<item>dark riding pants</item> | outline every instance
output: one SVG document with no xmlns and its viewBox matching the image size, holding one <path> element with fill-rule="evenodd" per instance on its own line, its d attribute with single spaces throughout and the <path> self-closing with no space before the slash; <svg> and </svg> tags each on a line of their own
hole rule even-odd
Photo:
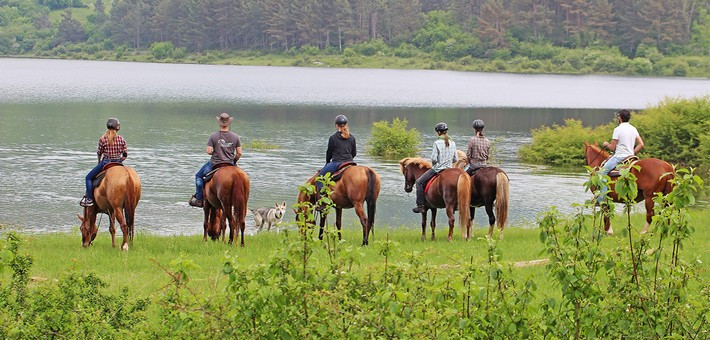
<svg viewBox="0 0 710 340">
<path fill-rule="evenodd" d="M 86 197 L 92 200 L 94 199 L 94 193 L 93 182 L 96 177 L 102 170 L 105 165 L 109 163 L 122 163 L 122 160 L 111 160 L 104 158 L 89 172 L 85 178 L 86 188 L 86 194 L 85 192 Z"/>
<path fill-rule="evenodd" d="M 200 170 L 195 174 L 195 179 L 196 187 L 195 198 L 198 200 L 204 200 L 204 192 L 203 194 L 204 186 L 204 178 L 209 172 L 213 170 L 213 164 L 209 161 L 204 164 Z"/>
<path fill-rule="evenodd" d="M 334 161 L 326 164 L 320 171 L 318 175 L 318 176 L 322 176 L 326 174 L 327 173 L 331 173 L 331 174 L 337 171 L 339 167 L 344 163 L 342 162 L 334 162 Z M 322 183 L 318 181 L 316 181 L 317 192 L 320 193 L 320 191 L 322 187 Z"/>
<path fill-rule="evenodd" d="M 416 181 L 416 202 L 417 206 L 424 206 L 424 200 L 425 202 L 424 194 L 425 186 L 437 173 L 430 169 L 420 176 Z"/>
</svg>

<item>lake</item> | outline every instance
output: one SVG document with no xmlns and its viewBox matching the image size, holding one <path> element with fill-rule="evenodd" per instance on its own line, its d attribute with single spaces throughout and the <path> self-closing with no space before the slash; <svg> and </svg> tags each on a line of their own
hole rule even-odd
<svg viewBox="0 0 710 340">
<path fill-rule="evenodd" d="M 427 155 L 435 138 L 433 127 L 439 121 L 448 122 L 453 140 L 463 149 L 471 133 L 470 123 L 478 117 L 486 122 L 486 135 L 494 142 L 494 162 L 509 174 L 511 187 L 510 223 L 515 226 L 532 226 L 538 213 L 553 205 L 569 213 L 571 204 L 589 198 L 581 186 L 585 179 L 582 170 L 563 170 L 521 163 L 516 156 L 519 147 L 530 140 L 530 129 L 561 122 L 574 117 L 592 125 L 609 122 L 617 108 L 642 108 L 666 96 L 690 96 L 710 93 L 710 80 L 699 79 L 491 74 L 440 71 L 221 66 L 22 59 L 0 59 L 0 224 L 31 232 L 66 231 L 78 226 L 79 201 L 84 191 L 84 176 L 96 162 L 95 149 L 108 117 L 118 117 L 130 151 L 126 164 L 134 167 L 142 179 L 143 193 L 136 217 L 136 231 L 164 234 L 201 234 L 202 209 L 189 207 L 186 202 L 194 190 L 194 174 L 208 158 L 204 151 L 208 135 L 218 128 L 214 116 L 225 111 L 236 117 L 232 128 L 246 144 L 257 139 L 280 147 L 274 150 L 245 150 L 240 165 L 251 177 L 250 209 L 284 201 L 291 205 L 295 200 L 298 186 L 322 166 L 328 137 L 334 132 L 333 121 L 337 114 L 346 114 L 358 143 L 357 163 L 373 167 L 383 178 L 376 225 L 417 227 L 421 218 L 409 210 L 414 204 L 414 195 L 403 192 L 403 179 L 397 163 L 370 157 L 365 152 L 372 122 L 402 117 L 423 134 L 422 156 Z M 344 213 L 344 225 L 357 224 L 353 210 Z M 477 209 L 476 227 L 487 224 L 483 209 Z M 444 212 L 439 214 L 438 225 L 445 225 Z M 251 228 L 253 221 L 249 213 L 246 224 Z"/>
</svg>

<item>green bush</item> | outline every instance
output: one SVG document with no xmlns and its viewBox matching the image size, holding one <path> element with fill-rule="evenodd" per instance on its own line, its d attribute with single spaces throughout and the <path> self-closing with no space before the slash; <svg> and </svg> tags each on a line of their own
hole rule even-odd
<svg viewBox="0 0 710 340">
<path fill-rule="evenodd" d="M 418 147 L 421 140 L 419 131 L 413 128 L 407 129 L 408 121 L 396 118 L 390 123 L 383 121 L 374 122 L 370 139 L 367 144 L 367 150 L 369 154 L 388 159 L 399 159 L 405 157 L 415 156 L 419 151 Z"/>
<path fill-rule="evenodd" d="M 173 43 L 168 41 L 169 42 L 156 42 L 152 44 L 150 48 L 152 56 L 157 60 L 161 60 L 167 58 L 172 57 L 174 51 L 174 47 Z"/>
<path fill-rule="evenodd" d="M 413 57 L 417 54 L 418 50 L 414 45 L 407 43 L 403 43 L 393 50 L 393 52 L 396 57 L 405 58 L 409 58 Z"/>
<path fill-rule="evenodd" d="M 381 39 L 377 39 L 375 40 L 371 40 L 367 42 L 356 44 L 350 46 L 354 51 L 361 55 L 368 56 L 372 56 L 381 52 L 385 53 L 388 49 L 387 44 Z"/>
<path fill-rule="evenodd" d="M 677 98 L 664 100 L 656 106 L 645 109 L 642 113 L 632 117 L 631 123 L 637 127 L 645 143 L 644 153 L 650 156 L 665 160 L 673 164 L 677 164 L 699 168 L 699 174 L 706 178 L 710 178 L 710 96 L 688 99 Z"/>
<path fill-rule="evenodd" d="M 573 119 L 566 119 L 564 125 L 554 125 L 551 127 L 544 126 L 540 128 L 532 130 L 532 142 L 520 148 L 519 154 L 523 161 L 540 164 L 559 165 L 583 165 L 585 161 L 583 149 L 585 141 L 590 143 L 606 141 L 611 138 L 614 126 L 612 123 L 592 128 L 583 126 L 581 121 Z"/>
<path fill-rule="evenodd" d="M 647 75 L 651 73 L 653 69 L 653 65 L 650 60 L 643 57 L 638 57 L 631 60 L 629 64 L 629 74 Z"/>
</svg>

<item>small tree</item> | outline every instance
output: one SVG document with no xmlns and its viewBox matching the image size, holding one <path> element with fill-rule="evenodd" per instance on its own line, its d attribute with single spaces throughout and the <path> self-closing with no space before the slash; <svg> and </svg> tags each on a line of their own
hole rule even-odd
<svg viewBox="0 0 710 340">
<path fill-rule="evenodd" d="M 68 8 L 62 15 L 62 21 L 59 23 L 57 32 L 55 36 L 55 44 L 58 45 L 66 43 L 75 43 L 84 41 L 86 38 L 86 34 L 84 29 L 80 22 L 72 17 L 72 12 Z"/>
<path fill-rule="evenodd" d="M 172 56 L 174 51 L 174 47 L 172 42 L 156 42 L 151 45 L 151 53 L 155 59 L 164 59 Z"/>
<path fill-rule="evenodd" d="M 416 155 L 419 151 L 419 144 L 421 140 L 419 131 L 413 128 L 407 129 L 408 121 L 396 118 L 390 123 L 383 121 L 374 122 L 371 137 L 367 144 L 368 153 L 374 156 L 382 157 L 388 159 L 399 159 L 403 157 L 408 157 Z"/>
</svg>

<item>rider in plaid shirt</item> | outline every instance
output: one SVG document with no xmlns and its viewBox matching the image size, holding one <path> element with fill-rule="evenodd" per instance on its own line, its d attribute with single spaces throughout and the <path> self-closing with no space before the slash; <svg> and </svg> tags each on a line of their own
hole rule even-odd
<svg viewBox="0 0 710 340">
<path fill-rule="evenodd" d="M 465 169 L 469 175 L 473 175 L 478 168 L 486 167 L 490 152 L 490 142 L 483 134 L 484 122 L 477 118 L 473 123 L 473 127 L 475 131 L 475 136 L 472 136 L 469 141 L 466 154 L 469 162 Z"/>
<path fill-rule="evenodd" d="M 115 118 L 109 118 L 106 125 L 108 129 L 99 140 L 97 150 L 98 163 L 87 175 L 85 179 L 86 183 L 86 193 L 80 204 L 85 207 L 94 205 L 93 184 L 94 179 L 102 170 L 105 165 L 109 163 L 122 163 L 127 157 L 127 148 L 125 140 L 116 133 L 120 130 L 120 122 Z"/>
</svg>

